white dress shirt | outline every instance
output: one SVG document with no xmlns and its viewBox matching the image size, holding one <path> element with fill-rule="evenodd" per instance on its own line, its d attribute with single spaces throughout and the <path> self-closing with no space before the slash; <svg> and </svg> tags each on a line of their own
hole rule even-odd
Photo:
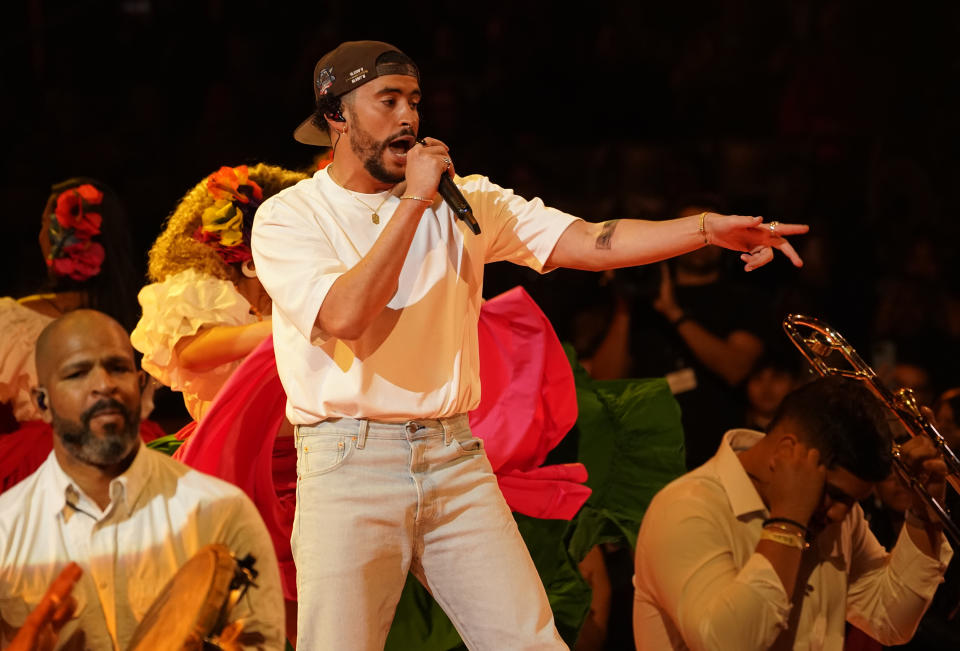
<svg viewBox="0 0 960 651">
<path fill-rule="evenodd" d="M 110 483 L 110 504 L 102 511 L 62 470 L 53 452 L 37 471 L 0 497 L 0 646 L 6 645 L 65 565 L 74 560 L 83 568 L 83 575 L 73 590 L 78 606 L 75 616 L 61 631 L 58 647 L 66 644 L 75 635 L 84 635 L 86 649 L 126 649 L 140 621 L 169 579 L 204 545 L 223 542 L 239 559 L 249 553 L 255 556 L 258 588 L 251 588 L 232 612 L 231 619 L 244 618 L 244 631 L 259 632 L 266 638 L 264 649 L 282 649 L 284 644 L 284 614 L 277 563 L 270 537 L 252 502 L 235 486 L 194 470 L 142 445 L 128 470 Z"/>
<path fill-rule="evenodd" d="M 918 550 L 904 530 L 889 555 L 871 533 L 858 504 L 842 522 L 828 526 L 804 554 L 799 573 L 800 580 L 791 605 L 777 573 L 765 556 L 754 552 L 768 512 L 736 454 L 765 436 L 752 430 L 731 430 L 726 434 L 717 454 L 706 464 L 669 484 L 656 495 L 644 517 L 636 549 L 634 628 L 638 650 L 685 649 L 718 649 L 746 651 L 774 648 L 813 650 L 842 650 L 847 619 L 885 645 L 903 643 L 911 637 L 934 594 L 953 552 L 943 539 L 938 561 Z M 789 627 L 796 634 L 778 639 L 781 632 Z"/>
<path fill-rule="evenodd" d="M 484 263 L 507 260 L 542 271 L 561 234 L 578 218 L 545 206 L 539 199 L 526 200 L 478 175 L 455 180 L 471 207 L 483 233 L 474 236 L 438 196 L 422 216 L 405 259 L 395 295 L 359 339 L 348 341 L 330 336 L 315 326 L 316 316 L 333 283 L 366 256 L 400 204 L 400 198 L 387 192 L 371 195 L 350 192 L 330 179 L 327 168 L 267 199 L 257 212 L 251 241 L 258 277 L 272 298 L 274 346 L 279 374 L 288 398 L 287 415 L 292 424 L 312 424 L 334 416 L 400 422 L 413 418 L 442 418 L 475 409 L 480 400 L 478 332 Z M 371 219 L 376 208 L 379 224 Z"/>
</svg>

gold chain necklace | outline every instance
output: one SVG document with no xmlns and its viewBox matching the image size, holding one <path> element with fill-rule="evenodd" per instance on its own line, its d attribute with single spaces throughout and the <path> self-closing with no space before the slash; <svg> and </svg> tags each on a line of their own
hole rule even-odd
<svg viewBox="0 0 960 651">
<path fill-rule="evenodd" d="M 377 207 L 374 209 L 348 189 L 344 188 L 352 197 L 371 211 L 371 217 L 373 224 L 378 225 L 380 222 L 380 217 L 378 213 L 384 204 L 392 195 L 393 188 L 387 191 L 387 194 Z"/>
</svg>

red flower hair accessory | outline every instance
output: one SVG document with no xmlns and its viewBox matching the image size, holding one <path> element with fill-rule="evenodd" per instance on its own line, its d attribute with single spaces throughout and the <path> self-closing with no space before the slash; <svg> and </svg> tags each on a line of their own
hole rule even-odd
<svg viewBox="0 0 960 651">
<path fill-rule="evenodd" d="M 103 246 L 91 239 L 100 233 L 102 217 L 95 207 L 102 205 L 103 193 L 91 184 L 84 184 L 64 191 L 57 197 L 55 208 L 50 220 L 48 231 L 51 249 L 46 261 L 47 266 L 58 276 L 69 277 L 78 281 L 84 281 L 96 275 L 100 272 L 105 253 Z"/>
<path fill-rule="evenodd" d="M 203 212 L 200 225 L 194 234 L 195 239 L 213 248 L 226 264 L 241 263 L 253 258 L 249 247 L 249 235 L 255 211 L 262 202 L 263 196 L 262 190 L 257 183 L 249 179 L 247 165 L 242 165 L 234 168 L 225 166 L 207 178 L 206 187 L 208 194 L 216 201 Z"/>
</svg>

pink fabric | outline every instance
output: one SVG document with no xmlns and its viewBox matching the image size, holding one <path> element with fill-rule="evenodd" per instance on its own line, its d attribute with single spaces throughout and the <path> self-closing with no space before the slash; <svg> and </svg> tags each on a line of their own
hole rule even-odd
<svg viewBox="0 0 960 651">
<path fill-rule="evenodd" d="M 484 303 L 480 314 L 479 331 L 482 401 L 470 415 L 471 429 L 484 440 L 486 450 L 508 505 L 514 510 L 533 517 L 571 519 L 590 495 L 590 489 L 582 485 L 588 475 L 582 463 L 540 467 L 548 452 L 563 438 L 576 421 L 577 411 L 573 375 L 561 345 L 545 315 L 525 291 L 518 287 Z M 194 468 L 230 481 L 246 492 L 257 506 L 271 534 L 280 564 L 286 598 L 296 599 L 295 571 L 289 544 L 295 506 L 296 462 L 293 438 L 275 438 L 282 421 L 286 400 L 276 368 L 271 337 L 254 350 L 228 380 L 198 425 L 189 425 L 177 435 L 188 440 L 174 456 Z"/>
<path fill-rule="evenodd" d="M 540 468 L 547 455 L 572 428 L 577 418 L 576 394 L 572 371 L 563 349 L 548 319 L 524 289 L 517 287 L 483 303 L 478 324 L 482 396 L 480 405 L 470 413 L 471 429 L 484 440 L 487 454 L 506 500 L 512 510 L 535 517 L 571 519 L 590 495 L 590 489 L 582 485 L 586 478 L 586 470 L 581 463 Z"/>
</svg>

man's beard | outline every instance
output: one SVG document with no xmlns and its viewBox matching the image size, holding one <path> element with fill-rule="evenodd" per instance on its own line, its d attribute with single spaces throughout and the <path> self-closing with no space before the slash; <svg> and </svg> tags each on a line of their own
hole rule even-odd
<svg viewBox="0 0 960 651">
<path fill-rule="evenodd" d="M 134 412 L 128 409 L 121 403 L 113 399 L 102 399 L 81 414 L 79 422 L 62 419 L 54 412 L 52 416 L 53 430 L 60 439 L 66 450 L 75 458 L 85 463 L 98 466 L 107 466 L 117 463 L 125 458 L 130 451 L 132 444 L 139 435 L 139 412 Z M 102 437 L 93 434 L 90 429 L 90 422 L 97 413 L 106 409 L 117 410 L 123 415 L 123 425 L 119 427 L 111 423 L 105 426 Z"/>
<path fill-rule="evenodd" d="M 384 153 L 392 141 L 399 137 L 406 135 L 416 136 L 412 129 L 404 129 L 382 141 L 375 141 L 372 136 L 359 125 L 355 118 L 352 125 L 353 135 L 350 141 L 352 150 L 363 163 L 365 169 L 373 178 L 380 182 L 395 184 L 405 180 L 405 171 L 395 174 L 388 171 L 383 163 Z"/>
</svg>

